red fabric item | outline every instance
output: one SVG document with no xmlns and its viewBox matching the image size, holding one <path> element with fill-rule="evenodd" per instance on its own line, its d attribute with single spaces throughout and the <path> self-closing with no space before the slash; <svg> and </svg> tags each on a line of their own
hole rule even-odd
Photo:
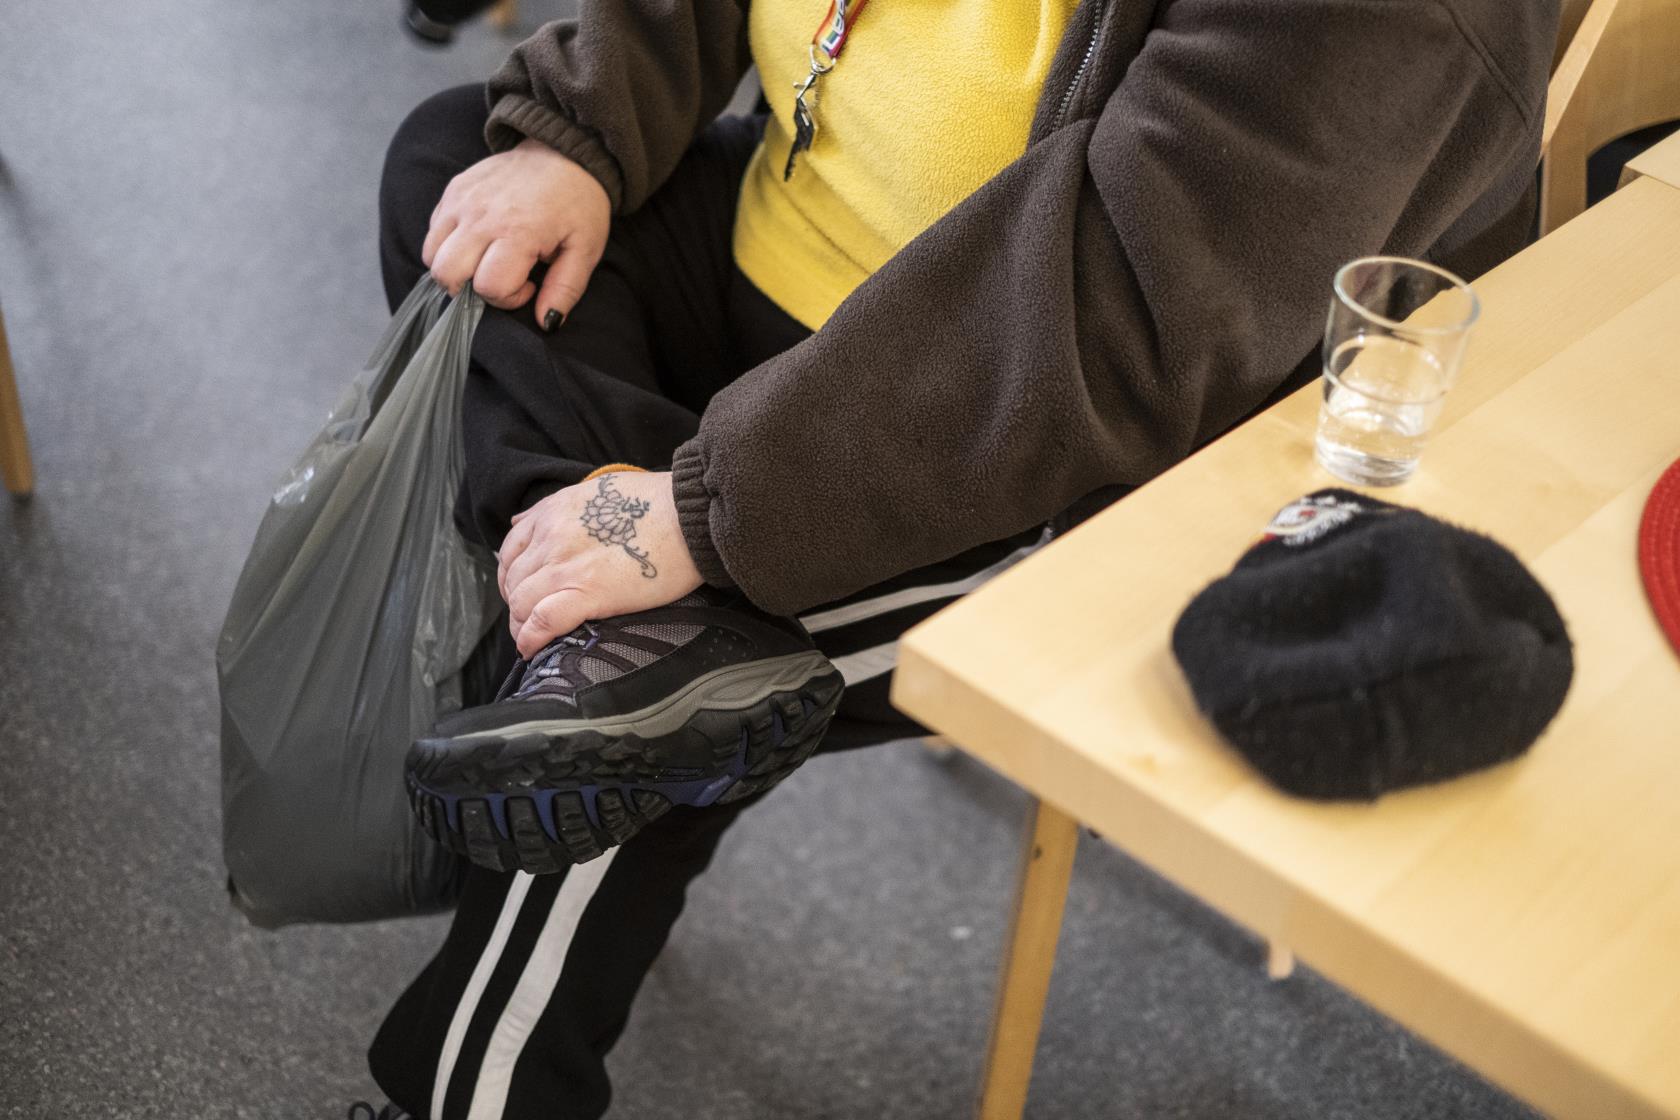
<svg viewBox="0 0 1680 1120">
<path fill-rule="evenodd" d="M 1639 534 L 1639 563 L 1647 593 L 1658 621 L 1676 651 L 1680 653 L 1680 460 L 1676 460 L 1660 477 L 1645 506 Z"/>
</svg>

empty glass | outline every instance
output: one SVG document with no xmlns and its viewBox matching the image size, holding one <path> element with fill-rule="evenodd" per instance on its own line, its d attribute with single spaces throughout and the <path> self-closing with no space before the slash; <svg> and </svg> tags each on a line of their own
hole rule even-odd
<svg viewBox="0 0 1680 1120">
<path fill-rule="evenodd" d="M 1456 379 L 1480 302 L 1466 281 L 1425 262 L 1395 257 L 1368 257 L 1345 264 L 1335 276 L 1323 351 L 1323 393 L 1316 439 L 1316 460 L 1335 476 L 1360 486 L 1384 486 L 1402 483 L 1415 472 L 1429 431 L 1440 414 L 1443 398 Z"/>
</svg>

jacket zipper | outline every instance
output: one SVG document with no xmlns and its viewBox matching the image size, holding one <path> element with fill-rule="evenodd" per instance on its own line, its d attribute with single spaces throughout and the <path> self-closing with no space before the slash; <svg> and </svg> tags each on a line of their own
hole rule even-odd
<svg viewBox="0 0 1680 1120">
<path fill-rule="evenodd" d="M 1091 33 L 1081 60 L 1060 99 L 1051 130 L 1055 131 L 1063 125 L 1073 100 L 1089 69 L 1095 54 L 1101 34 L 1108 0 L 1096 0 L 1096 9 Z M 1045 523 L 1042 544 L 1048 544 L 1067 530 L 1068 512 L 1061 511 Z"/>
<path fill-rule="evenodd" d="M 1074 96 L 1088 71 L 1096 50 L 1100 37 L 1108 0 L 1096 0 L 1096 10 L 1091 34 L 1081 61 L 1062 96 L 1059 103 L 1052 130 L 1058 129 L 1063 125 Z"/>
</svg>

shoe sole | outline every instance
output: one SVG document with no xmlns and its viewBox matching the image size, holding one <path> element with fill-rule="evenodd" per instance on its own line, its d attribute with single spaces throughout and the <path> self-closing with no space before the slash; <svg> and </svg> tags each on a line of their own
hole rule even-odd
<svg viewBox="0 0 1680 1120">
<path fill-rule="evenodd" d="M 729 803 L 773 787 L 814 753 L 845 689 L 840 675 L 819 652 L 810 651 L 716 670 L 645 709 L 605 719 L 538 719 L 417 741 L 409 752 L 407 770 L 411 804 L 428 834 L 474 864 L 498 871 L 551 872 L 596 858 L 678 804 L 696 806 Z M 709 767 L 662 767 L 648 760 L 673 756 L 711 758 Z"/>
</svg>

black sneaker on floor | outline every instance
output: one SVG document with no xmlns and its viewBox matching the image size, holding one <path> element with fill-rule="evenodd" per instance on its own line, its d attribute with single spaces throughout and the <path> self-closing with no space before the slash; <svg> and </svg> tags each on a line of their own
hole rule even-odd
<svg viewBox="0 0 1680 1120">
<path fill-rule="evenodd" d="M 439 48 L 451 45 L 455 37 L 455 31 L 452 25 L 434 19 L 426 14 L 414 0 L 406 0 L 403 6 L 403 25 L 417 43 L 430 48 Z"/>
<path fill-rule="evenodd" d="M 371 1104 L 364 1101 L 356 1101 L 351 1104 L 348 1111 L 348 1120 L 412 1120 L 411 1116 L 393 1104 L 387 1104 L 376 1112 Z"/>
<path fill-rule="evenodd" d="M 764 614 L 737 595 L 704 589 L 666 607 L 589 623 L 515 666 L 496 701 L 450 715 L 408 752 L 407 771 L 411 801 L 426 831 L 446 846 L 484 868 L 543 873 L 597 857 L 675 805 L 704 806 L 736 800 L 771 787 L 804 762 L 816 748 L 841 698 L 843 679 L 796 622 Z"/>
</svg>

